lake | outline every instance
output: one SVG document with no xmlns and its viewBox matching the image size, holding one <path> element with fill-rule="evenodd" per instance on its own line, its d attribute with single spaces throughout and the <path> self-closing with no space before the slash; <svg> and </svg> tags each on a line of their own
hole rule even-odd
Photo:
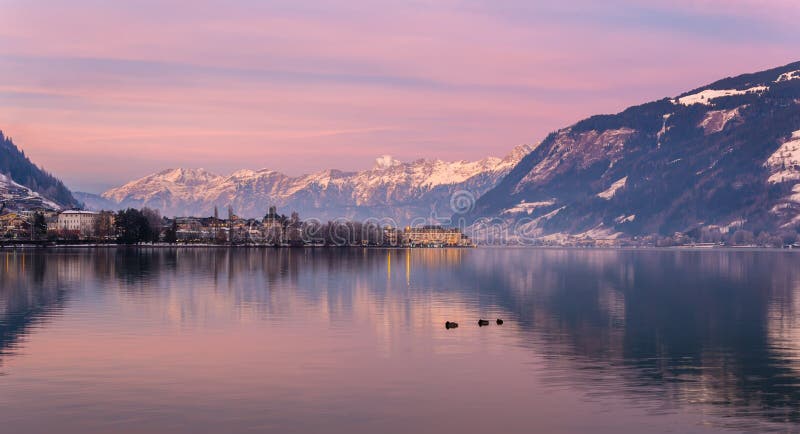
<svg viewBox="0 0 800 434">
<path fill-rule="evenodd" d="M 342 249 L 111 248 L 0 251 L 0 433 L 219 433 L 223 432 L 340 433 L 483 433 L 800 432 L 800 252 L 733 250 L 610 250 L 481 248 L 475 249 Z M 459 328 L 445 329 L 445 321 L 458 321 Z M 478 327 L 480 317 L 491 320 L 488 326 Z"/>
</svg>

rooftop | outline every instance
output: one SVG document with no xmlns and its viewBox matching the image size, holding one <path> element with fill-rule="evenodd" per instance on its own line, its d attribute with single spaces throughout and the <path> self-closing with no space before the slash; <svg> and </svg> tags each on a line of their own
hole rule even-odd
<svg viewBox="0 0 800 434">
<path fill-rule="evenodd" d="M 60 214 L 71 214 L 75 215 L 80 214 L 91 215 L 95 215 L 99 212 L 80 210 L 66 210 L 68 211 L 64 211 Z"/>
</svg>

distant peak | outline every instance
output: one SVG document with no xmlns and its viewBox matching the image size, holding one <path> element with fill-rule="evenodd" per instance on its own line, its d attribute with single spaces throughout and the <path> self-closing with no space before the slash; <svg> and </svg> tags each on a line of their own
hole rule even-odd
<svg viewBox="0 0 800 434">
<path fill-rule="evenodd" d="M 519 162 L 523 158 L 531 152 L 532 152 L 535 147 L 530 145 L 525 144 L 521 144 L 513 148 L 511 152 L 504 157 L 501 161 L 503 166 L 506 166 L 510 164 L 513 165 Z"/>
<path fill-rule="evenodd" d="M 375 165 L 375 169 L 384 169 L 388 168 L 402 164 L 402 162 L 393 158 L 391 155 L 383 155 L 375 159 L 376 164 Z"/>
<path fill-rule="evenodd" d="M 510 156 L 520 159 L 532 151 L 536 147 L 526 144 L 522 144 L 517 146 L 511 151 Z"/>
<path fill-rule="evenodd" d="M 160 175 L 178 175 L 194 173 L 204 173 L 206 169 L 198 168 L 200 169 L 182 168 L 169 168 L 157 173 Z"/>
<path fill-rule="evenodd" d="M 218 176 L 202 168 L 170 168 L 162 171 L 143 179 L 151 178 L 162 179 L 177 183 L 181 183 L 203 181 L 219 177 Z"/>
</svg>

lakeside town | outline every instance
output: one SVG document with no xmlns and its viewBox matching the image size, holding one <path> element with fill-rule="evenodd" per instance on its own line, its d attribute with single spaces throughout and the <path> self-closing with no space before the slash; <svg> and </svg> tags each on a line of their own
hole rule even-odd
<svg viewBox="0 0 800 434">
<path fill-rule="evenodd" d="M 270 206 L 262 219 L 238 217 L 230 207 L 226 217 L 221 217 L 216 207 L 212 217 L 163 217 L 155 210 L 144 208 L 140 210 L 132 208 L 115 212 L 79 210 L 56 211 L 42 208 L 11 210 L 4 207 L 0 210 L 0 245 L 34 244 L 38 245 L 79 244 L 124 244 L 215 245 L 297 247 L 302 246 L 377 246 L 404 247 L 475 247 L 473 241 L 459 229 L 433 225 L 399 228 L 374 221 L 363 222 L 346 220 L 323 222 L 313 219 L 303 220 L 295 211 L 288 216 L 277 213 L 276 206 Z"/>
<path fill-rule="evenodd" d="M 687 247 L 692 248 L 758 247 L 795 249 L 800 248 L 800 236 L 794 231 L 787 230 L 773 234 L 765 232 L 757 234 L 736 227 L 725 232 L 719 228 L 700 228 L 694 231 L 666 236 L 653 235 L 627 238 L 611 238 L 580 236 L 543 237 L 526 240 L 490 238 L 478 236 L 477 240 L 461 229 L 433 224 L 422 224 L 400 228 L 381 220 L 356 221 L 344 219 L 324 222 L 317 219 L 302 220 L 296 211 L 287 216 L 279 213 L 275 206 L 270 206 L 262 219 L 238 217 L 230 207 L 223 218 L 216 207 L 212 216 L 162 217 L 157 210 L 148 208 L 113 211 L 94 211 L 77 209 L 60 211 L 32 205 L 8 207 L 0 203 L 0 247 L 64 245 L 113 245 L 256 246 L 291 247 L 316 246 L 461 248 L 482 245 L 515 245 L 541 247 L 616 248 L 634 247 L 639 248 Z"/>
</svg>

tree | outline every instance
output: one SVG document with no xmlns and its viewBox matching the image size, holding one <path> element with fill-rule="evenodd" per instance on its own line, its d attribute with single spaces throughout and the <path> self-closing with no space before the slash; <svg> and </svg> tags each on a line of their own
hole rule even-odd
<svg viewBox="0 0 800 434">
<path fill-rule="evenodd" d="M 733 245 L 752 245 L 754 242 L 754 236 L 752 232 L 740 229 L 735 232 L 732 236 L 731 241 Z"/>
<path fill-rule="evenodd" d="M 95 220 L 93 230 L 93 234 L 99 241 L 106 241 L 112 238 L 115 234 L 115 222 L 114 224 L 115 217 L 113 212 L 107 211 L 101 211 Z"/>
<path fill-rule="evenodd" d="M 163 221 L 159 211 L 146 207 L 141 209 L 141 213 L 147 223 L 147 237 L 141 241 L 150 242 L 158 242 L 162 231 Z"/>
<path fill-rule="evenodd" d="M 131 208 L 118 212 L 115 223 L 118 242 L 125 244 L 136 244 L 142 242 L 150 242 L 158 239 L 158 229 L 154 230 L 148 217 L 141 211 Z M 149 210 L 150 217 L 152 218 L 152 210 Z"/>
<path fill-rule="evenodd" d="M 164 242 L 171 244 L 175 244 L 177 241 L 177 219 L 173 219 L 169 228 L 165 231 L 164 238 Z"/>
<path fill-rule="evenodd" d="M 47 230 L 47 224 L 44 215 L 37 211 L 34 215 L 31 230 L 34 240 L 39 240 L 44 238 L 46 234 Z"/>
<path fill-rule="evenodd" d="M 302 223 L 297 212 L 292 212 L 290 217 L 286 225 L 286 237 L 288 241 L 291 246 L 302 246 L 303 242 Z"/>
</svg>

